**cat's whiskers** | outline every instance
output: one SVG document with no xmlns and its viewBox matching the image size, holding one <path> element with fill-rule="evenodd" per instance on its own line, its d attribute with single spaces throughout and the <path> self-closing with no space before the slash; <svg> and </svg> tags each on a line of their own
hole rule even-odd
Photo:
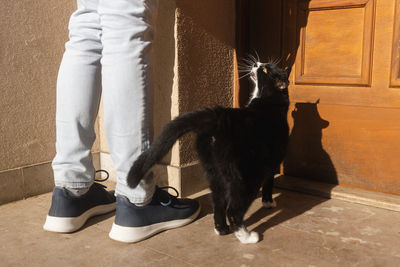
<svg viewBox="0 0 400 267">
<path fill-rule="evenodd" d="M 254 66 L 256 64 L 250 60 L 246 59 L 242 59 L 243 62 L 239 63 L 238 64 L 245 67 L 249 67 L 249 68 Z"/>
<path fill-rule="evenodd" d="M 238 70 L 241 71 L 251 71 L 252 69 L 252 67 L 238 67 Z"/>
<path fill-rule="evenodd" d="M 257 60 L 253 55 L 249 54 L 249 57 L 253 60 L 254 64 L 258 64 L 256 63 L 260 61 L 257 61 Z"/>
<path fill-rule="evenodd" d="M 246 74 L 242 76 L 238 79 L 240 79 L 247 76 L 251 74 L 252 70 L 254 67 L 254 63 L 249 60 L 245 59 L 242 59 L 243 63 L 241 63 L 239 62 L 237 66 L 238 68 L 238 72 L 242 74 L 244 73 Z"/>
<path fill-rule="evenodd" d="M 238 62 L 238 67 L 244 68 L 248 68 L 249 69 L 253 67 L 254 65 L 253 64 L 239 63 Z"/>
<path fill-rule="evenodd" d="M 241 79 L 250 75 L 254 74 L 255 69 L 259 67 L 261 63 L 260 64 L 260 59 L 258 54 L 257 51 L 254 50 L 255 56 L 251 54 L 247 54 L 247 58 L 242 58 L 238 63 L 238 72 L 240 73 L 244 73 L 243 75 L 238 78 L 239 79 Z"/>
<path fill-rule="evenodd" d="M 277 65 L 281 62 L 282 58 L 281 57 L 277 58 L 274 57 L 270 58 L 272 57 L 268 57 L 267 64 L 270 64 Z"/>
<path fill-rule="evenodd" d="M 257 57 L 257 62 L 260 62 L 260 58 L 256 50 L 254 50 L 255 53 Z"/>
<path fill-rule="evenodd" d="M 257 63 L 257 59 L 251 54 L 247 54 L 247 58 L 244 59 L 251 63 L 251 65 L 256 65 Z"/>
<path fill-rule="evenodd" d="M 242 58 L 241 60 L 248 62 L 252 64 L 254 64 L 254 62 L 252 58 L 250 58 L 250 56 L 247 58 Z"/>
<path fill-rule="evenodd" d="M 239 66 L 237 70 L 239 70 L 237 71 L 242 73 L 247 72 L 251 72 L 252 70 L 252 68 L 251 67 L 239 68 Z"/>
<path fill-rule="evenodd" d="M 251 72 L 252 71 L 244 70 L 238 70 L 238 72 L 242 74 L 245 73 L 247 74 Z"/>
<path fill-rule="evenodd" d="M 241 79 L 250 75 L 252 72 L 250 72 L 246 74 L 239 77 L 238 79 Z"/>
</svg>

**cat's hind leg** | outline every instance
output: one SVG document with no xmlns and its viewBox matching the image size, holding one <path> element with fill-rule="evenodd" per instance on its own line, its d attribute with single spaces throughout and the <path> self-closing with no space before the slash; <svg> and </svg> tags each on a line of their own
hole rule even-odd
<svg viewBox="0 0 400 267">
<path fill-rule="evenodd" d="M 268 172 L 264 181 L 262 188 L 262 204 L 265 208 L 269 209 L 274 208 L 276 207 L 276 203 L 272 195 L 273 191 L 274 177 L 274 172 Z"/>
<path fill-rule="evenodd" d="M 214 157 L 212 151 L 212 137 L 208 135 L 197 135 L 196 146 L 200 162 L 206 174 L 206 176 L 210 184 L 210 188 L 212 192 L 212 196 L 214 211 L 214 218 L 215 230 L 216 234 L 221 235 L 225 235 L 230 233 L 229 228 L 226 222 L 226 201 L 225 197 L 226 193 L 225 188 L 221 180 L 217 167 L 216 168 Z"/>
<path fill-rule="evenodd" d="M 221 235 L 225 235 L 230 233 L 229 227 L 226 222 L 226 209 L 227 205 L 225 197 L 225 191 L 221 185 L 214 181 L 214 182 L 210 181 L 210 187 L 212 191 L 212 196 L 214 207 L 214 226 L 215 226 L 214 230 L 216 234 Z"/>
<path fill-rule="evenodd" d="M 244 216 L 254 198 L 254 194 L 253 194 L 247 190 L 245 185 L 239 177 L 235 177 L 231 182 L 229 190 L 229 195 L 227 212 L 227 216 L 232 230 L 241 243 L 247 244 L 250 243 L 257 243 L 259 240 L 259 233 L 252 231 L 248 231 L 247 227 L 244 224 Z M 236 172 L 232 172 L 231 175 L 240 175 Z"/>
<path fill-rule="evenodd" d="M 252 231 L 248 231 L 247 227 L 244 224 L 243 220 L 246 210 L 247 212 L 248 205 L 244 206 L 244 203 L 240 203 L 236 200 L 231 200 L 227 212 L 229 221 L 232 229 L 236 237 L 240 242 L 244 244 L 257 243 L 259 240 L 259 233 Z"/>
</svg>

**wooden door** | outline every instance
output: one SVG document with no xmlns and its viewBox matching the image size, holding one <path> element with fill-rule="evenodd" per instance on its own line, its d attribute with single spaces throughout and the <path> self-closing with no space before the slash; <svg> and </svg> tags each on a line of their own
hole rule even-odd
<svg viewBox="0 0 400 267">
<path fill-rule="evenodd" d="M 281 65 L 292 66 L 290 96 L 292 105 L 289 114 L 291 129 L 291 140 L 288 155 L 282 171 L 287 175 L 324 182 L 339 184 L 400 195 L 400 0 L 283 0 L 281 1 L 250 1 L 249 14 L 247 51 L 251 52 L 256 50 L 264 62 L 269 57 L 281 58 Z"/>
</svg>

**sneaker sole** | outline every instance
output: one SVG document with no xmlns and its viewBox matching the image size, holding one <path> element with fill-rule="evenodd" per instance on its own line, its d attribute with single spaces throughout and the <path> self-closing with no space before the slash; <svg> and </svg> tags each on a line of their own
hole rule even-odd
<svg viewBox="0 0 400 267">
<path fill-rule="evenodd" d="M 201 208 L 200 209 L 200 205 L 198 209 L 194 214 L 189 217 L 185 219 L 176 220 L 165 222 L 158 223 L 147 226 L 137 227 L 131 227 L 121 226 L 113 223 L 111 230 L 109 234 L 109 237 L 114 240 L 127 243 L 133 243 L 141 241 L 163 231 L 184 226 L 194 221 L 198 216 L 200 212 Z"/>
<path fill-rule="evenodd" d="M 116 203 L 112 203 L 105 205 L 101 205 L 91 208 L 81 215 L 77 217 L 61 217 L 51 216 L 47 215 L 45 223 L 43 227 L 44 230 L 53 232 L 66 233 L 74 232 L 82 227 L 88 219 L 94 216 L 104 214 L 116 210 Z"/>
</svg>

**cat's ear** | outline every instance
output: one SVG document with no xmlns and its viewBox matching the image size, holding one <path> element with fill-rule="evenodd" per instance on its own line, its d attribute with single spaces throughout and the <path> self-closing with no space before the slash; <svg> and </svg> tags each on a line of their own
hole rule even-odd
<svg viewBox="0 0 400 267">
<path fill-rule="evenodd" d="M 288 67 L 286 70 L 287 75 L 289 78 L 292 68 L 293 67 Z"/>
</svg>

